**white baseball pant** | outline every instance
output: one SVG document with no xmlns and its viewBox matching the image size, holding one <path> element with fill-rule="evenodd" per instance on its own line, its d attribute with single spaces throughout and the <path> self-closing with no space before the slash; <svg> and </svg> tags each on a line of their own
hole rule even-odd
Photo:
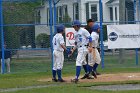
<svg viewBox="0 0 140 93">
<path fill-rule="evenodd" d="M 95 63 L 100 64 L 101 60 L 100 55 L 97 48 L 93 48 L 95 49 L 95 59 L 93 56 L 93 51 L 90 53 L 88 53 L 88 65 L 93 66 Z"/>
<path fill-rule="evenodd" d="M 76 66 L 80 66 L 85 65 L 87 64 L 86 60 L 86 56 L 88 52 L 88 49 L 85 47 L 80 47 L 82 48 L 78 48 L 78 53 L 76 61 Z"/>
<path fill-rule="evenodd" d="M 53 70 L 59 70 L 57 69 L 61 70 L 63 67 L 64 59 L 64 55 L 62 51 L 60 51 L 54 50 L 53 53 L 54 62 L 53 65 Z"/>
</svg>

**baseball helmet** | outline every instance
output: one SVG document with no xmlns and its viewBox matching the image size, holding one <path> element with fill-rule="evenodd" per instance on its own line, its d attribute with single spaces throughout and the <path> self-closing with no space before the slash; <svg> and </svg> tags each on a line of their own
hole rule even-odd
<svg viewBox="0 0 140 93">
<path fill-rule="evenodd" d="M 62 24 L 58 25 L 57 25 L 56 29 L 57 27 L 57 33 L 63 32 L 65 28 L 66 27 Z"/>
<path fill-rule="evenodd" d="M 92 28 L 91 29 L 92 31 L 97 32 L 100 27 L 98 24 L 94 24 Z"/>
<path fill-rule="evenodd" d="M 74 22 L 73 20 L 72 26 L 81 26 L 81 22 L 79 20 L 75 20 Z"/>
</svg>

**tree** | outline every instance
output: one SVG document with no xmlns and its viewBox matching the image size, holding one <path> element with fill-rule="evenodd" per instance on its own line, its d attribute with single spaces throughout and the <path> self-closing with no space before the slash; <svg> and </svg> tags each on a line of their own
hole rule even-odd
<svg viewBox="0 0 140 93">
<path fill-rule="evenodd" d="M 50 35 L 44 34 L 46 33 L 43 33 L 39 34 L 36 38 L 36 43 L 38 47 L 43 48 L 49 48 L 50 46 Z"/>
<path fill-rule="evenodd" d="M 34 24 L 35 14 L 34 16 L 34 11 L 35 7 L 36 7 L 41 4 L 39 3 L 37 3 L 41 1 L 39 1 L 37 2 L 7 2 L 3 2 L 3 8 L 4 12 L 3 10 L 4 18 L 4 24 Z M 5 36 L 4 36 L 6 44 L 7 44 L 7 48 L 14 49 L 19 48 L 23 45 L 32 45 L 32 47 L 35 47 L 35 33 L 34 35 L 35 31 L 34 26 L 19 26 L 11 25 L 13 26 L 8 26 L 4 27 L 4 32 Z"/>
<path fill-rule="evenodd" d="M 59 22 L 58 21 L 58 17 L 57 20 L 58 23 L 62 23 L 66 25 L 64 26 L 72 26 L 68 23 L 71 23 L 71 19 L 69 15 L 68 14 L 67 12 L 63 17 L 61 21 L 60 19 Z"/>
</svg>

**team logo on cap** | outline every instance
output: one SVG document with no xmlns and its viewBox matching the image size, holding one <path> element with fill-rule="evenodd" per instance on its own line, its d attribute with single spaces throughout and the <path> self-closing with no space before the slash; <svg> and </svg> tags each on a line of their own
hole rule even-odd
<svg viewBox="0 0 140 93">
<path fill-rule="evenodd" d="M 116 41 L 118 37 L 118 36 L 115 32 L 111 32 L 109 35 L 109 39 L 112 41 Z"/>
</svg>

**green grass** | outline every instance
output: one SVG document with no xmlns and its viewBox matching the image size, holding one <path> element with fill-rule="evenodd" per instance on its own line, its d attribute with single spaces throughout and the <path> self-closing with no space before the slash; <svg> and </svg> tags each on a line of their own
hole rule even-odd
<svg viewBox="0 0 140 93">
<path fill-rule="evenodd" d="M 0 91 L 1 89 L 14 88 L 19 88 L 31 86 L 45 85 L 56 84 L 56 83 L 50 82 L 42 82 L 36 81 L 42 78 L 50 78 L 51 76 L 51 63 L 50 59 L 46 58 L 22 58 L 20 59 L 14 59 L 12 60 L 11 69 L 11 73 L 9 74 L 3 74 L 5 75 L 0 74 Z M 107 91 L 91 90 L 84 87 L 90 86 L 94 86 L 108 84 L 115 84 L 130 83 L 134 84 L 135 83 L 139 83 L 140 85 L 140 81 L 127 81 L 125 82 L 113 82 L 103 83 L 105 82 L 97 83 L 81 83 L 77 85 L 75 84 L 61 84 L 57 83 L 57 84 L 57 86 L 51 86 L 46 88 L 32 89 L 19 91 L 13 92 L 8 92 L 11 93 L 52 93 L 66 93 L 64 92 L 71 93 L 94 93 L 122 93 L 122 91 L 114 92 L 110 91 Z M 101 65 L 98 69 L 99 72 L 103 74 L 108 73 L 129 73 L 140 72 L 140 66 L 136 66 L 134 57 L 128 57 L 125 62 L 121 63 L 122 64 L 118 63 L 118 60 L 116 56 L 106 56 L 105 59 L 105 68 L 103 69 L 102 70 Z M 64 66 L 63 72 L 63 76 L 74 76 L 75 74 L 75 62 L 73 61 L 65 61 Z M 140 91 L 138 90 L 136 91 L 123 91 L 125 93 L 139 93 Z M 83 69 L 81 74 L 85 73 L 84 72 Z"/>
<path fill-rule="evenodd" d="M 85 88 L 71 87 L 67 86 L 69 87 L 59 87 L 55 88 L 57 87 L 53 88 L 46 88 L 34 89 L 21 91 L 13 92 L 8 92 L 11 93 L 140 93 L 140 90 L 136 90 L 126 91 L 108 91 L 94 90 L 87 89 Z"/>
<path fill-rule="evenodd" d="M 23 90 L 18 91 L 14 92 L 6 92 L 9 93 L 94 93 L 92 92 L 97 93 L 123 93 L 121 92 L 126 93 L 139 93 L 140 91 L 140 90 L 136 90 L 126 91 L 110 91 L 96 90 L 92 90 L 85 87 L 80 87 L 74 84 L 72 85 L 67 85 L 69 84 L 65 85 L 67 84 L 61 86 L 57 86 L 56 88 L 56 86 L 44 88 L 35 89 Z"/>
<path fill-rule="evenodd" d="M 14 73 L 26 73 L 43 72 L 49 72 L 47 73 L 51 74 L 51 62 L 50 58 L 25 58 L 27 59 L 23 58 L 19 58 L 21 59 L 13 59 L 12 61 L 11 68 L 11 72 Z M 128 55 L 126 59 L 125 57 L 125 62 L 121 63 L 118 62 L 118 57 L 116 56 L 105 56 L 105 69 L 101 69 L 101 64 L 98 70 L 103 73 L 105 72 L 106 73 L 111 73 L 128 72 L 139 72 L 140 65 L 136 66 L 135 63 L 135 57 L 133 56 L 129 57 Z M 66 74 L 73 74 L 75 71 L 75 62 L 74 60 L 70 61 L 72 60 L 66 60 L 64 63 L 63 73 Z M 139 62 L 140 64 L 140 61 Z"/>
</svg>

